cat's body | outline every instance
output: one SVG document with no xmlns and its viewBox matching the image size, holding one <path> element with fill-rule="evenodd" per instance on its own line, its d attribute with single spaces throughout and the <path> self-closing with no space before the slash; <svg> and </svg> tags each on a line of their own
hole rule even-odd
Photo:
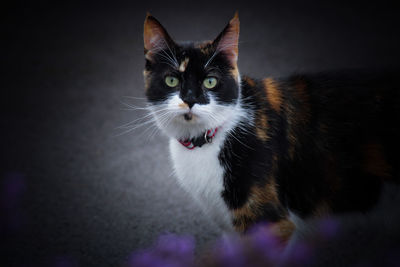
<svg viewBox="0 0 400 267">
<path fill-rule="evenodd" d="M 301 218 L 353 211 L 367 211 L 378 201 L 381 185 L 385 182 L 398 182 L 400 161 L 397 153 L 400 149 L 399 133 L 400 109 L 400 91 L 396 81 L 396 75 L 376 75 L 348 73 L 337 74 L 297 75 L 284 79 L 267 78 L 260 80 L 240 76 L 237 68 L 239 21 L 236 16 L 213 43 L 176 45 L 154 17 L 148 16 L 145 22 L 145 42 L 146 66 L 145 70 L 146 92 L 154 116 L 159 127 L 170 137 L 170 151 L 176 174 L 182 186 L 194 196 L 222 228 L 243 231 L 261 221 L 273 222 L 282 237 L 287 238 L 294 229 L 288 214 Z"/>
<path fill-rule="evenodd" d="M 282 220 L 285 215 L 282 206 L 300 217 L 318 216 L 353 211 L 367 211 L 377 202 L 383 182 L 397 182 L 399 178 L 399 170 L 400 162 L 397 154 L 400 148 L 398 136 L 400 129 L 397 123 L 400 117 L 400 90 L 397 91 L 395 75 L 380 75 L 374 76 L 352 72 L 337 74 L 297 75 L 279 81 L 268 78 L 257 82 L 249 78 L 243 78 L 242 89 L 243 98 L 248 99 L 247 106 L 254 108 L 254 123 L 235 137 L 247 145 L 245 146 L 232 138 L 226 142 L 234 145 L 224 147 L 222 154 L 233 173 L 224 178 L 232 183 L 226 183 L 224 198 L 236 212 L 234 223 L 240 229 L 246 229 L 248 225 L 257 221 L 262 217 L 266 220 Z M 253 197 L 253 202 L 260 202 L 259 208 L 247 204 Z M 233 155 L 250 155 L 241 159 Z M 277 198 L 271 199 L 276 194 Z"/>
</svg>

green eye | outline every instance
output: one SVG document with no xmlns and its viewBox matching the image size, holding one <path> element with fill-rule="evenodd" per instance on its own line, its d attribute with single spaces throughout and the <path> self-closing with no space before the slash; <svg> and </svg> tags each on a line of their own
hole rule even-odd
<svg viewBox="0 0 400 267">
<path fill-rule="evenodd" d="M 217 83 L 217 79 L 214 77 L 207 77 L 203 82 L 204 87 L 208 88 L 206 89 L 211 89 L 215 87 Z"/>
<path fill-rule="evenodd" d="M 170 87 L 176 87 L 179 83 L 179 79 L 175 77 L 171 76 L 167 76 L 165 79 L 165 83 Z"/>
</svg>

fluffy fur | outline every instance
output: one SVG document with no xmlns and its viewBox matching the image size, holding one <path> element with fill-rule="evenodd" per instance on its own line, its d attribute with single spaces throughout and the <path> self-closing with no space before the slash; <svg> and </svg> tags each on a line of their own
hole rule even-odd
<svg viewBox="0 0 400 267">
<path fill-rule="evenodd" d="M 245 76 L 240 77 L 237 65 L 239 29 L 239 20 L 237 14 L 213 42 L 176 44 L 158 21 L 148 14 L 145 21 L 144 36 L 146 64 L 144 73 L 146 92 L 151 111 L 159 128 L 170 137 L 170 150 L 175 172 L 182 186 L 194 196 L 205 210 L 223 229 L 235 229 L 243 233 L 257 222 L 270 221 L 277 234 L 285 240 L 289 238 L 294 228 L 291 218 L 307 218 L 356 211 L 366 212 L 372 208 L 379 199 L 381 188 L 384 183 L 398 183 L 400 162 L 396 152 L 400 150 L 399 134 L 400 100 L 396 73 L 387 74 L 339 73 L 311 75 L 296 75 L 283 79 L 268 78 L 259 80 Z M 218 131 L 211 143 L 189 150 L 178 141 L 202 137 L 206 131 L 216 127 Z M 210 77 L 218 80 L 214 87 L 208 89 L 204 83 Z M 168 76 L 178 80 L 173 87 L 166 83 Z"/>
</svg>

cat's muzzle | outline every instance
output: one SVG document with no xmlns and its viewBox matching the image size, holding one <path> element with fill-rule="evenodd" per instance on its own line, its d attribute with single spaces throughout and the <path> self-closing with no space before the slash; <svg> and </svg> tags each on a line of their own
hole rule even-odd
<svg viewBox="0 0 400 267">
<path fill-rule="evenodd" d="M 185 113 L 184 115 L 184 119 L 187 121 L 188 121 L 192 120 L 193 116 L 193 115 L 190 111 L 189 113 Z"/>
</svg>

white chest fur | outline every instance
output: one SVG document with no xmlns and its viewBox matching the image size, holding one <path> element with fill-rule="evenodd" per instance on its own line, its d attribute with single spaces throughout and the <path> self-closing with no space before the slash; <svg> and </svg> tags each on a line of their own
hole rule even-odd
<svg viewBox="0 0 400 267">
<path fill-rule="evenodd" d="M 224 169 L 221 165 L 218 157 L 226 134 L 219 130 L 212 143 L 203 145 L 201 148 L 197 147 L 191 151 L 174 139 L 170 139 L 170 148 L 174 169 L 179 182 L 186 191 L 194 197 L 205 212 L 208 215 L 224 230 L 232 230 L 230 213 L 221 196 L 223 189 L 223 183 Z"/>
</svg>

